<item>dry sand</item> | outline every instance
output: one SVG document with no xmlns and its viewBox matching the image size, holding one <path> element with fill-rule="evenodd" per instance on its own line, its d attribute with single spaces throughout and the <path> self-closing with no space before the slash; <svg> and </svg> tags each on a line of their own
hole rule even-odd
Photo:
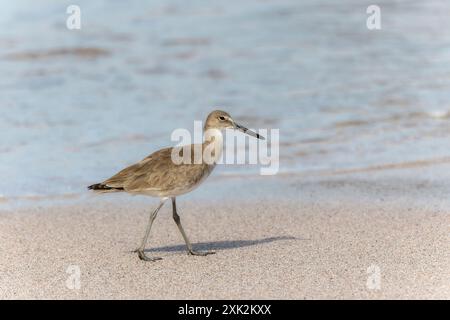
<svg viewBox="0 0 450 320">
<path fill-rule="evenodd" d="M 277 201 L 270 199 L 262 201 L 252 200 L 229 203 L 180 198 L 178 204 L 182 221 L 196 249 L 217 251 L 215 255 L 204 257 L 187 256 L 184 251 L 184 243 L 171 218 L 170 205 L 164 206 L 157 219 L 149 242 L 149 254 L 161 256 L 163 260 L 154 263 L 140 261 L 132 250 L 137 247 L 143 234 L 149 211 L 157 204 L 156 200 L 134 201 L 132 197 L 122 197 L 119 202 L 107 197 L 93 197 L 82 203 L 69 205 L 4 211 L 0 212 L 0 297 L 8 299 L 17 298 L 55 298 L 59 299 L 78 298 L 198 299 L 243 298 L 251 299 L 386 298 L 404 299 L 409 298 L 450 298 L 449 211 L 440 206 L 412 205 L 412 201 L 381 197 L 369 202 L 338 180 L 301 185 L 303 198 Z M 80 289 L 71 289 L 66 286 L 71 264 L 80 268 Z M 324 197 L 335 187 L 347 196 Z M 353 183 L 354 188 L 369 193 L 373 191 L 359 184 Z M 395 189 L 388 189 L 389 194 L 395 193 Z M 380 282 L 376 282 L 378 269 Z"/>
</svg>

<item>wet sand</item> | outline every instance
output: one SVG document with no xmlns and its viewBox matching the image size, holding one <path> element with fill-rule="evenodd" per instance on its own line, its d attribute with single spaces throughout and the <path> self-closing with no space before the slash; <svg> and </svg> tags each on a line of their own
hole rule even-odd
<svg viewBox="0 0 450 320">
<path fill-rule="evenodd" d="M 450 211 L 434 202 L 422 202 L 419 206 L 412 197 L 409 201 L 395 195 L 391 198 L 383 196 L 376 187 L 368 188 L 351 180 L 344 184 L 340 179 L 333 182 L 312 183 L 300 185 L 303 196 L 279 201 L 268 199 L 229 202 L 217 200 L 203 201 L 179 198 L 179 209 L 183 224 L 197 250 L 215 250 L 217 254 L 205 257 L 186 256 L 183 241 L 172 219 L 170 205 L 164 206 L 157 219 L 148 245 L 150 255 L 161 256 L 163 260 L 153 263 L 140 261 L 132 250 L 138 246 L 144 231 L 149 211 L 157 204 L 156 200 L 136 200 L 132 197 L 122 197 L 119 201 L 106 197 L 93 197 L 84 202 L 61 206 L 26 208 L 0 212 L 0 237 L 1 249 L 0 270 L 0 299 L 22 298 L 29 299 L 54 298 L 58 299 L 105 298 L 170 299 L 257 299 L 283 299 L 354 298 L 358 299 L 387 298 L 401 299 L 414 298 L 450 298 L 450 256 L 448 252 Z M 80 271 L 80 289 L 72 288 L 75 283 L 67 280 L 78 266 Z M 394 194 L 393 188 L 386 193 Z M 339 194 L 331 190 L 341 190 Z"/>
</svg>

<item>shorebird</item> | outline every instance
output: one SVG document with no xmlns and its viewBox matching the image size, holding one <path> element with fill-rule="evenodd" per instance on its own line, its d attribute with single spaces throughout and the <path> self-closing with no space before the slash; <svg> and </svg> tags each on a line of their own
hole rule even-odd
<svg viewBox="0 0 450 320">
<path fill-rule="evenodd" d="M 156 261 L 162 258 L 147 256 L 144 251 L 152 226 L 158 212 L 167 200 L 171 198 L 173 218 L 186 244 L 188 255 L 204 256 L 215 253 L 211 251 L 203 252 L 194 251 L 190 242 L 181 224 L 176 205 L 176 197 L 191 191 L 200 185 L 211 173 L 221 155 L 223 147 L 223 141 L 222 130 L 227 129 L 233 129 L 241 131 L 256 138 L 265 140 L 262 136 L 235 122 L 229 114 L 223 111 L 217 110 L 209 113 L 204 126 L 204 131 L 213 133 L 212 138 L 206 140 L 201 144 L 192 144 L 185 149 L 164 148 L 153 153 L 139 162 L 124 169 L 105 181 L 89 186 L 88 189 L 101 193 L 120 192 L 126 192 L 132 194 L 146 195 L 160 198 L 160 204 L 151 212 L 141 244 L 135 251 L 141 260 L 148 261 Z M 202 156 L 199 162 L 194 160 L 195 150 L 200 147 L 202 151 L 208 149 L 212 150 L 213 161 L 207 161 Z M 191 150 L 190 161 L 178 163 L 173 160 L 174 151 L 181 156 L 185 150 Z"/>
</svg>

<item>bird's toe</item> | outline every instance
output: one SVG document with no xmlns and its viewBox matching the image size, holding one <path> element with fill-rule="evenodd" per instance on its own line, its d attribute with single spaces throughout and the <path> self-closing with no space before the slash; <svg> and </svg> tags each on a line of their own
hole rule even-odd
<svg viewBox="0 0 450 320">
<path fill-rule="evenodd" d="M 187 253 L 190 255 L 199 256 L 206 256 L 211 254 L 215 254 L 215 252 L 213 251 L 197 251 L 191 250 Z"/>
<path fill-rule="evenodd" d="M 158 257 L 148 257 L 143 251 L 139 250 L 137 250 L 138 255 L 140 259 L 140 260 L 153 262 L 155 261 L 162 260 L 162 258 Z"/>
</svg>

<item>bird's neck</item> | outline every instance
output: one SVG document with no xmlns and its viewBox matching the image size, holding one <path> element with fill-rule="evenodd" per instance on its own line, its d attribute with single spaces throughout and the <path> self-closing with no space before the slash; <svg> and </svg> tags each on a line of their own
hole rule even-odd
<svg viewBox="0 0 450 320">
<path fill-rule="evenodd" d="M 223 148 L 223 136 L 222 131 L 218 129 L 213 128 L 205 129 L 204 135 L 203 150 L 203 154 L 204 160 L 206 157 L 206 162 L 212 162 L 217 163 L 220 159 L 222 154 Z"/>
</svg>

